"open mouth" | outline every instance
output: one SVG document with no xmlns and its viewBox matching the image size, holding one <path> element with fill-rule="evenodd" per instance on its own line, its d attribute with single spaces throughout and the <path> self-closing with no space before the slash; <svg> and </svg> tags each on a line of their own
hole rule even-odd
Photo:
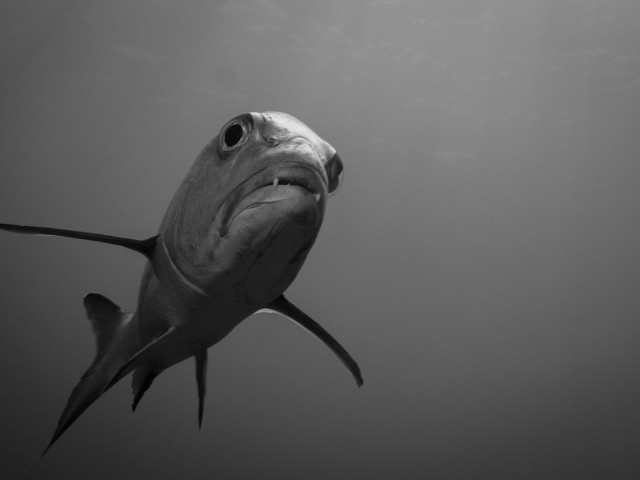
<svg viewBox="0 0 640 480">
<path fill-rule="evenodd" d="M 225 236 L 230 225 L 239 214 L 247 210 L 289 199 L 302 192 L 301 200 L 310 196 L 321 209 L 327 192 L 326 182 L 316 168 L 301 162 L 286 162 L 272 165 L 256 173 L 240 184 L 231 192 L 219 210 L 216 216 L 216 226 L 221 237 Z M 292 188 L 298 191 L 293 193 Z"/>
</svg>

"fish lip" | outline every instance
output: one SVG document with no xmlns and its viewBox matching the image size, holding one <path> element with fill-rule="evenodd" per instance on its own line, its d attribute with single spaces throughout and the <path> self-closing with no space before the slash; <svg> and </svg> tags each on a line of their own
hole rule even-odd
<svg viewBox="0 0 640 480">
<path fill-rule="evenodd" d="M 235 187 L 229 194 L 217 212 L 215 220 L 215 225 L 220 237 L 224 237 L 230 225 L 238 214 L 246 210 L 267 202 L 258 202 L 247 205 L 240 209 L 237 208 L 247 196 L 263 188 L 273 188 L 275 178 L 279 179 L 277 185 L 287 185 L 294 186 L 306 192 L 310 195 L 315 195 L 318 202 L 323 202 L 328 193 L 328 187 L 324 177 L 317 167 L 309 163 L 296 160 L 285 160 L 260 169 Z"/>
</svg>

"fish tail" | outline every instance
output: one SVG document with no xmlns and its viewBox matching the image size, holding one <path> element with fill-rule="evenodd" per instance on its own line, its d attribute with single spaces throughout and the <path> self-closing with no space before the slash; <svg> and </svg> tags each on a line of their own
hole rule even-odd
<svg viewBox="0 0 640 480">
<path fill-rule="evenodd" d="M 90 405 L 102 395 L 113 383 L 114 378 L 136 349 L 137 345 L 127 345 L 127 339 L 131 337 L 123 335 L 126 326 L 133 317 L 132 313 L 126 312 L 106 297 L 95 293 L 90 293 L 84 297 L 85 308 L 95 334 L 97 350 L 95 359 L 72 392 L 65 408 L 59 420 L 55 431 L 50 442 L 42 454 L 46 453 L 56 441 Z"/>
</svg>

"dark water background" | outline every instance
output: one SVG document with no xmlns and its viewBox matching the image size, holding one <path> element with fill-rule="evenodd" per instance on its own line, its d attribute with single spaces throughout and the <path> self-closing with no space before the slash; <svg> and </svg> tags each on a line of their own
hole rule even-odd
<svg viewBox="0 0 640 480">
<path fill-rule="evenodd" d="M 0 338 L 0 477 L 4 479 L 419 479 L 636 479 L 640 471 L 640 7 L 638 0 L 392 0 L 84 1 L 4 0 L 0 4 L 0 221 L 72 228 L 142 238 L 153 235 L 172 194 L 198 152 L 229 118 L 244 111 L 282 110 L 300 118 L 336 147 L 347 166 L 344 187 L 329 203 L 323 230 L 289 296 L 339 338 L 361 365 L 366 383 L 361 391 L 326 347 L 283 319 L 263 314 L 249 319 L 211 351 L 205 426 L 198 434 L 193 361 L 177 365 L 159 377 L 133 416 L 128 379 L 120 383 L 86 412 L 42 461 L 38 461 L 70 392 L 93 356 L 94 341 L 80 301 L 87 291 L 101 292 L 129 310 L 134 307 L 143 258 L 123 249 L 71 240 L 0 234 L 2 328 Z"/>
</svg>

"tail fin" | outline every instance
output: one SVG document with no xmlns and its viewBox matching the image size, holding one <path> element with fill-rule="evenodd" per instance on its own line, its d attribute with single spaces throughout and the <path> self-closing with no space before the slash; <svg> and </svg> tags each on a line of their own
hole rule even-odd
<svg viewBox="0 0 640 480">
<path fill-rule="evenodd" d="M 97 351 L 95 359 L 72 392 L 67 404 L 58 422 L 57 427 L 49 444 L 42 454 L 43 456 L 55 442 L 90 405 L 107 390 L 112 380 L 122 365 L 131 355 L 131 350 L 117 335 L 120 327 L 128 322 L 133 315 L 124 311 L 110 300 L 100 294 L 90 293 L 83 298 L 86 311 L 96 337 Z"/>
</svg>

